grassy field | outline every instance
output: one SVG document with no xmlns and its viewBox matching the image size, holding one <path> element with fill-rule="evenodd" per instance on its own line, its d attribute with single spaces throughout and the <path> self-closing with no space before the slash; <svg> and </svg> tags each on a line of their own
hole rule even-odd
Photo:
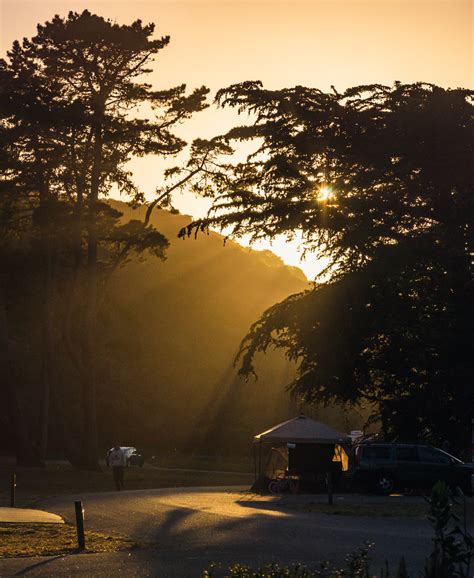
<svg viewBox="0 0 474 578">
<path fill-rule="evenodd" d="M 17 485 L 16 492 L 16 505 L 22 507 L 34 504 L 38 500 L 66 494 L 78 494 L 91 492 L 114 491 L 111 471 L 104 467 L 102 472 L 89 472 L 76 470 L 64 462 L 51 462 L 44 468 L 34 468 L 18 467 L 10 463 L 2 464 L 0 468 L 0 506 L 10 506 L 10 482 L 12 474 L 16 474 Z M 142 468 L 131 467 L 126 469 L 125 476 L 125 489 L 131 490 L 176 487 L 233 485 L 251 485 L 254 476 L 243 473 L 231 474 L 200 471 L 161 470 L 151 466 L 146 465 Z M 189 466 L 191 464 L 183 462 L 182 467 Z M 176 466 L 170 461 L 168 467 Z"/>
<path fill-rule="evenodd" d="M 153 460 L 151 456 L 144 468 L 127 468 L 125 474 L 125 489 L 132 490 L 176 487 L 241 485 L 250 487 L 253 481 L 253 475 L 249 473 L 249 464 L 247 460 L 224 459 L 211 456 L 183 455 L 170 454 Z M 104 466 L 101 472 L 77 471 L 65 462 L 49 462 L 46 468 L 32 468 L 18 467 L 7 461 L 0 464 L 0 506 L 10 506 L 10 477 L 15 472 L 17 481 L 16 498 L 16 505 L 22 507 L 34 505 L 37 501 L 59 495 L 109 491 L 114 490 L 111 472 Z M 365 503 L 341 503 L 335 502 L 334 506 L 306 499 L 300 500 L 295 496 L 280 495 L 282 508 L 338 515 L 425 517 L 427 508 L 425 504 L 398 504 L 394 502 L 385 504 Z M 467 505 L 467 513 L 470 518 L 474 517 L 474 503 L 471 498 Z"/>
<path fill-rule="evenodd" d="M 66 524 L 0 524 L 0 558 L 38 556 L 51 556 L 78 553 L 76 530 L 74 526 Z M 107 552 L 130 549 L 136 547 L 136 543 L 118 536 L 110 536 L 99 533 L 86 531 L 86 547 L 85 552 Z"/>
<path fill-rule="evenodd" d="M 246 473 L 253 472 L 254 468 L 253 458 L 250 452 L 247 456 L 222 456 L 195 454 L 188 454 L 174 451 L 166 453 L 160 452 L 155 455 L 153 450 L 145 450 L 144 454 L 147 458 L 148 463 L 159 467 L 182 468 L 236 472 Z"/>
<path fill-rule="evenodd" d="M 396 496 L 378 497 L 361 494 L 351 494 L 341 495 L 335 494 L 333 504 L 329 505 L 325 494 L 281 494 L 276 495 L 258 494 L 249 491 L 242 493 L 241 500 L 249 506 L 265 509 L 266 504 L 271 509 L 275 509 L 285 512 L 313 513 L 340 516 L 383 517 L 394 517 L 426 519 L 430 508 L 421 495 L 415 496 L 407 501 L 402 497 L 400 502 Z M 464 515 L 464 502 L 458 498 L 452 502 L 452 510 L 462 522 Z M 470 524 L 474 518 L 474 502 L 471 498 L 466 501 L 466 517 Z"/>
<path fill-rule="evenodd" d="M 290 507 L 287 509 L 295 509 L 300 511 L 304 511 L 322 513 L 331 515 L 350 516 L 367 516 L 372 517 L 376 516 L 389 517 L 419 518 L 426 519 L 428 514 L 428 505 L 423 503 L 411 504 L 402 503 L 396 504 L 392 503 L 378 504 L 371 503 L 339 504 L 335 504 L 331 506 L 327 504 L 313 502 L 299 507 Z M 468 503 L 466 507 L 466 512 L 468 519 L 474 519 L 474 503 Z M 461 520 L 463 515 L 463 509 L 462 505 L 453 505 L 453 511 Z"/>
<path fill-rule="evenodd" d="M 12 474 L 16 474 L 16 506 L 21 507 L 31 506 L 40 500 L 66 494 L 79 494 L 91 492 L 113 491 L 114 487 L 111 471 L 104 466 L 101 472 L 78 471 L 65 462 L 59 461 L 50 461 L 45 468 L 16 467 L 11 460 L 3 460 L 0 466 L 0 506 L 10 506 L 10 483 Z M 127 468 L 125 474 L 125 489 L 132 490 L 174 487 L 236 485 L 250 485 L 254 477 L 245 472 L 246 462 L 221 461 L 212 457 L 182 456 L 177 457 L 172 454 L 148 462 L 143 468 Z M 40 524 L 0 524 L 0 558 L 48 555 L 60 555 L 78 552 L 75 526 L 70 525 Z M 110 536 L 92 532 L 86 532 L 86 552 L 106 552 L 133 548 L 137 545 L 119 536 Z M 236 472 L 242 473 L 215 473 L 206 469 L 213 470 Z M 160 470 L 158 466 L 171 469 Z M 171 468 L 181 468 L 186 471 Z"/>
</svg>

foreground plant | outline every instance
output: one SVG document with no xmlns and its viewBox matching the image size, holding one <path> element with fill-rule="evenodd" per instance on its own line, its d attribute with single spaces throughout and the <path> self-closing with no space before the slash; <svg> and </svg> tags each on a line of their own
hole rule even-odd
<svg viewBox="0 0 474 578">
<path fill-rule="evenodd" d="M 449 489 L 445 482 L 438 481 L 435 485 L 428 501 L 430 509 L 428 518 L 434 528 L 434 550 L 426 561 L 424 573 L 424 578 L 469 578 L 471 564 L 474 553 L 474 538 L 467 530 L 465 518 L 462 529 L 460 525 L 460 518 L 452 512 L 453 503 L 460 504 L 455 498 L 450 497 Z"/>
<path fill-rule="evenodd" d="M 302 564 L 281 565 L 275 562 L 262 566 L 256 570 L 246 565 L 238 563 L 232 565 L 226 570 L 224 570 L 226 578 L 370 578 L 368 562 L 369 558 L 368 554 L 372 544 L 366 543 L 365 545 L 347 556 L 346 563 L 346 567 L 342 569 L 338 569 L 333 565 L 328 562 L 321 562 L 318 568 L 311 569 Z M 223 575 L 221 565 L 214 563 L 203 573 L 202 578 L 211 578 L 217 575 Z"/>
</svg>

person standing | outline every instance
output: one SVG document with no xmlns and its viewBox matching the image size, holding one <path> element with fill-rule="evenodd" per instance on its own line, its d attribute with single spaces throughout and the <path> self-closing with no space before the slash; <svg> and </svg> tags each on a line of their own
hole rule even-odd
<svg viewBox="0 0 474 578">
<path fill-rule="evenodd" d="M 124 488 L 124 469 L 126 464 L 125 461 L 125 456 L 124 452 L 119 445 L 114 445 L 114 447 L 108 452 L 107 457 L 107 466 L 111 467 L 114 481 L 117 490 L 119 491 Z"/>
</svg>

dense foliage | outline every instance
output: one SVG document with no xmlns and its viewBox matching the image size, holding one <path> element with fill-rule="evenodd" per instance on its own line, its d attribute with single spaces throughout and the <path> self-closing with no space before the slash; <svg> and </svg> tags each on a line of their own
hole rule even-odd
<svg viewBox="0 0 474 578">
<path fill-rule="evenodd" d="M 174 155 L 187 144 L 172 132 L 175 126 L 206 106 L 207 89 L 203 86 L 187 96 L 185 85 L 158 92 L 142 80 L 151 70 L 148 66 L 169 41 L 169 37 L 153 39 L 154 25 L 144 25 L 139 19 L 130 25 L 120 25 L 85 11 L 54 19 L 39 27 L 35 38 L 14 43 L 7 60 L 0 60 L 0 80 L 1 196 L 3 238 L 2 255 L 12 266 L 6 267 L 3 282 L 2 307 L 6 320 L 15 307 L 27 307 L 17 290 L 21 286 L 35 285 L 41 296 L 40 372 L 36 379 L 41 390 L 39 437 L 27 432 L 31 420 L 22 418 L 12 371 L 11 353 L 4 354 L 3 365 L 12 423 L 17 427 L 17 452 L 26 461 L 43 461 L 47 447 L 51 390 L 61 387 L 57 359 L 66 353 L 81 382 L 81 433 L 72 446 L 72 460 L 82 467 L 97 468 L 97 317 L 101 304 L 105 279 L 131 253 L 151 252 L 162 259 L 168 243 L 165 237 L 146 223 L 135 220 L 125 223 L 120 221 L 121 214 L 102 201 L 112 191 L 121 191 L 134 203 L 143 199 L 126 166 L 131 157 L 147 155 Z M 7 353 L 13 340 L 9 332 L 16 324 L 14 314 L 2 327 Z M 30 278 L 35 267 L 38 279 Z"/>
<path fill-rule="evenodd" d="M 123 219 L 122 212 L 104 201 L 110 193 L 121 191 L 135 207 L 144 200 L 126 164 L 135 156 L 177 154 L 187 144 L 173 132 L 176 126 L 206 106 L 206 87 L 187 93 L 185 85 L 158 91 L 144 81 L 154 58 L 168 45 L 169 37 L 153 38 L 154 26 L 137 21 L 123 26 L 85 11 L 55 18 L 39 27 L 35 37 L 14 44 L 6 59 L 0 61 L 0 258 L 0 370 L 4 379 L 5 405 L 20 461 L 42 463 L 47 452 L 53 410 L 56 435 L 64 439 L 71 461 L 82 467 L 98 467 L 97 389 L 113 397 L 113 380 L 103 375 L 100 317 L 107 305 L 107 292 L 120 265 L 142 254 L 164 258 L 169 241 L 151 225 L 152 209 L 169 201 L 171 193 L 185 186 L 214 200 L 208 217 L 183 227 L 182 237 L 218 226 L 228 235 L 272 239 L 279 235 L 302 238 L 307 253 L 330 262 L 311 289 L 294 294 L 267 310 L 253 325 L 241 345 L 241 375 L 255 374 L 255 355 L 272 347 L 282 348 L 299 367 L 290 387 L 297 397 L 314 404 L 366 405 L 389 438 L 448 441 L 459 451 L 468 445 L 473 402 L 474 352 L 473 258 L 474 232 L 473 170 L 474 153 L 473 90 L 448 90 L 426 83 L 360 86 L 341 93 L 300 87 L 270 91 L 257 82 L 246 82 L 218 91 L 217 103 L 250 114 L 249 122 L 209 141 L 196 139 L 187 165 L 165 171 L 165 176 L 177 179 L 168 187 L 158 182 L 156 198 L 141 219 Z M 60 404 L 77 398 L 76 432 L 71 436 Z M 244 161 L 238 149 L 241 143 L 255 151 Z M 21 402 L 31 394 L 35 404 Z"/>
<path fill-rule="evenodd" d="M 269 309 L 254 325 L 242 344 L 243 374 L 252 373 L 255 354 L 272 346 L 283 347 L 290 357 L 300 361 L 298 376 L 291 385 L 294 393 L 314 402 L 368 402 L 373 409 L 372 420 L 381 421 L 384 433 L 393 438 L 422 438 L 439 443 L 447 438 L 457 450 L 468 446 L 473 400 L 473 346 L 474 308 L 473 291 L 474 219 L 473 178 L 474 144 L 473 91 L 460 89 L 448 90 L 429 84 L 354 87 L 342 93 L 299 87 L 275 91 L 265 90 L 259 82 L 247 82 L 219 91 L 217 102 L 250 114 L 250 123 L 233 129 L 219 139 L 195 145 L 193 158 L 183 170 L 190 171 L 218 145 L 228 147 L 227 155 L 232 155 L 231 143 L 250 142 L 256 151 L 243 163 L 219 155 L 208 162 L 195 181 L 194 190 L 215 200 L 208 216 L 187 228 L 183 235 L 218 226 L 233 236 L 249 235 L 254 239 L 301 234 L 307 251 L 329 259 L 329 265 L 312 290 L 291 297 Z"/>
</svg>

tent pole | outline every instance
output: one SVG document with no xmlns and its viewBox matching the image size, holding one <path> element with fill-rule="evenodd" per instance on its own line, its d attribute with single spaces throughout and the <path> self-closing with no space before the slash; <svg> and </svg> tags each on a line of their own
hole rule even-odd
<svg viewBox="0 0 474 578">
<path fill-rule="evenodd" d="M 256 446 L 254 441 L 253 443 L 253 452 L 254 470 L 254 481 L 256 485 L 257 483 L 258 476 L 257 473 L 257 465 L 256 450 Z"/>
</svg>

